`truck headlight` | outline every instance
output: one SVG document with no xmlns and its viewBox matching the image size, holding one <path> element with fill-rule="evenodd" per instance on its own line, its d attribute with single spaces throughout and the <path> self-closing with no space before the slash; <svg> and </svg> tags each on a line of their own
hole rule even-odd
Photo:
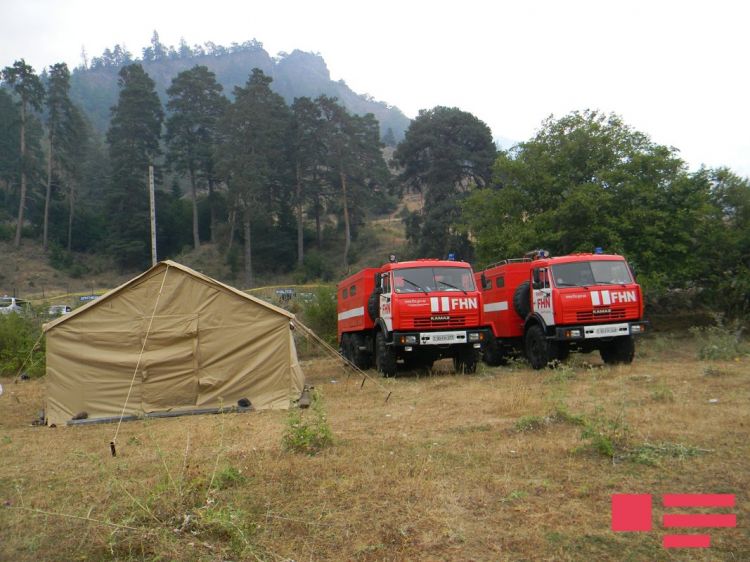
<svg viewBox="0 0 750 562">
<path fill-rule="evenodd" d="M 400 340 L 401 344 L 416 344 L 417 342 L 417 336 L 415 335 L 405 335 L 400 337 Z"/>
<path fill-rule="evenodd" d="M 643 333 L 645 330 L 645 326 L 641 325 L 632 325 L 631 328 L 631 332 L 632 334 Z"/>
<path fill-rule="evenodd" d="M 482 338 L 481 339 L 481 334 L 477 332 L 470 332 L 468 335 L 468 341 L 471 342 L 479 342 Z"/>
</svg>

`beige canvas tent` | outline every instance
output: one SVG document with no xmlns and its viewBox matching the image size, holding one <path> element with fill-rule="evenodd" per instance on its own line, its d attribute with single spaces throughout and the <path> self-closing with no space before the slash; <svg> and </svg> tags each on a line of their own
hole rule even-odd
<svg viewBox="0 0 750 562">
<path fill-rule="evenodd" d="M 91 418 L 120 417 L 127 400 L 124 414 L 137 416 L 157 412 L 184 412 L 237 405 L 238 399 L 247 398 L 256 409 L 281 409 L 299 397 L 303 387 L 303 374 L 299 366 L 291 330 L 292 314 L 174 262 L 165 260 L 137 277 L 80 308 L 46 325 L 47 423 L 61 425 L 83 411 Z"/>
</svg>

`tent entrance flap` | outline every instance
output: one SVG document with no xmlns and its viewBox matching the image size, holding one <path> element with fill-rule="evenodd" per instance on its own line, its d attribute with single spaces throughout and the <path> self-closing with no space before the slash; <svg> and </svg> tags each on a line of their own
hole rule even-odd
<svg viewBox="0 0 750 562">
<path fill-rule="evenodd" d="M 146 413 L 195 406 L 198 398 L 198 376 L 199 364 L 197 355 L 198 345 L 198 320 L 196 315 L 172 315 L 155 318 L 149 333 L 141 363 L 140 376 L 142 387 L 142 410 Z M 147 337 L 144 329 L 143 338 Z"/>
</svg>

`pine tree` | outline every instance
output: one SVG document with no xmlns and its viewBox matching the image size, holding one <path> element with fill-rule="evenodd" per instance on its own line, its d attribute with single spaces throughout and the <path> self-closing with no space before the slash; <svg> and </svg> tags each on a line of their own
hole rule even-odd
<svg viewBox="0 0 750 562">
<path fill-rule="evenodd" d="M 295 193 L 294 202 L 297 225 L 297 258 L 298 266 L 302 266 L 304 258 L 304 208 L 306 200 L 312 196 L 316 207 L 318 199 L 318 172 L 320 167 L 324 162 L 324 151 L 321 142 L 322 115 L 320 109 L 309 97 L 296 98 L 291 107 L 293 116 L 289 140 L 290 158 L 294 171 Z M 319 231 L 319 213 L 316 217 Z"/>
<path fill-rule="evenodd" d="M 87 134 L 86 124 L 79 110 L 69 98 L 70 82 L 70 73 L 65 63 L 54 64 L 50 69 L 47 95 L 47 99 L 49 154 L 47 165 L 47 177 L 43 224 L 43 248 L 48 249 L 49 212 L 54 182 L 67 184 L 69 207 L 68 234 L 68 249 L 71 247 L 72 228 L 75 200 L 75 184 L 81 173 L 83 158 L 86 150 Z"/>
<path fill-rule="evenodd" d="M 256 68 L 252 72 L 245 86 L 234 89 L 235 100 L 222 120 L 221 131 L 222 141 L 218 150 L 220 172 L 228 185 L 235 212 L 242 217 L 244 244 L 245 285 L 249 287 L 253 285 L 252 244 L 252 224 L 254 220 L 273 213 L 281 180 L 288 166 L 285 150 L 285 144 L 290 114 L 283 98 L 269 89 L 272 79 Z"/>
<path fill-rule="evenodd" d="M 410 238 L 420 255 L 440 257 L 452 251 L 466 259 L 470 259 L 472 248 L 467 236 L 454 230 L 453 225 L 459 221 L 461 216 L 461 202 L 474 187 L 483 187 L 489 182 L 491 166 L 497 154 L 489 127 L 473 115 L 455 108 L 436 107 L 430 110 L 422 110 L 410 126 L 394 154 L 394 159 L 402 167 L 401 180 L 407 186 L 422 194 L 425 203 L 420 216 L 410 218 L 407 222 Z"/>
<path fill-rule="evenodd" d="M 30 164 L 27 157 L 27 147 L 26 138 L 27 126 L 30 119 L 29 110 L 40 111 L 44 96 L 44 88 L 39 78 L 34 72 L 33 68 L 22 59 L 2 71 L 2 78 L 16 93 L 20 99 L 19 103 L 20 111 L 20 165 L 21 187 L 16 231 L 14 245 L 20 247 L 21 236 L 24 219 L 27 193 L 27 175 Z"/>
<path fill-rule="evenodd" d="M 349 265 L 349 254 L 353 237 L 352 216 L 352 204 L 359 213 L 366 197 L 372 195 L 372 188 L 379 183 L 383 183 L 387 175 L 387 168 L 382 157 L 378 122 L 371 113 L 363 117 L 349 114 L 344 107 L 338 104 L 335 98 L 321 96 L 315 100 L 321 109 L 324 121 L 322 140 L 327 152 L 327 159 L 331 184 L 338 187 L 344 225 L 344 241 L 343 264 L 346 269 Z"/>
<path fill-rule="evenodd" d="M 222 86 L 216 82 L 215 74 L 203 66 L 196 66 L 191 69 L 177 74 L 167 92 L 169 99 L 167 109 L 172 112 L 167 121 L 166 139 L 168 147 L 167 160 L 179 174 L 188 174 L 193 213 L 193 243 L 196 250 L 200 245 L 198 222 L 197 190 L 199 181 L 206 182 L 211 185 L 213 178 L 215 144 L 219 119 L 225 110 L 228 102 L 221 94 Z M 214 225 L 212 220 L 211 229 L 213 234 Z M 213 211 L 211 219 L 215 219 Z"/>
<path fill-rule="evenodd" d="M 112 117 L 107 139 L 109 146 L 111 165 L 111 188 L 107 201 L 109 219 L 108 248 L 121 265 L 141 267 L 149 263 L 149 213 L 147 179 L 149 165 L 153 165 L 160 154 L 159 142 L 163 115 L 163 111 L 152 80 L 145 72 L 140 64 L 134 64 L 120 69 L 118 83 L 120 90 L 118 104 L 112 108 Z"/>
</svg>

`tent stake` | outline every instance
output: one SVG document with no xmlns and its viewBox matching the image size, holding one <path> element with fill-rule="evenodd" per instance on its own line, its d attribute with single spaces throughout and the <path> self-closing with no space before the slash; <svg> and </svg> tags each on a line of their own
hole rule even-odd
<svg viewBox="0 0 750 562">
<path fill-rule="evenodd" d="M 112 457 L 116 457 L 116 448 L 115 443 L 114 441 L 110 441 L 110 448 Z"/>
</svg>

